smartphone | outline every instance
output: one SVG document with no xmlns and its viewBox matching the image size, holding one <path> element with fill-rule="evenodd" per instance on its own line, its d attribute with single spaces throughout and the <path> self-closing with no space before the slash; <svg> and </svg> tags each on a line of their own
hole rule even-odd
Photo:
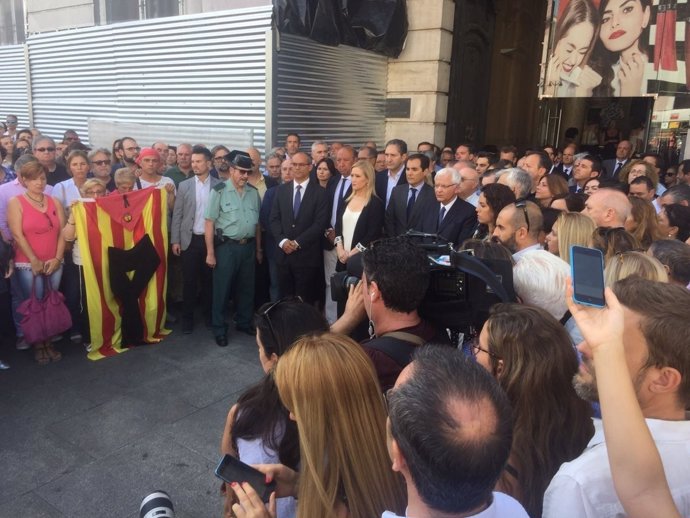
<svg viewBox="0 0 690 518">
<path fill-rule="evenodd" d="M 275 489 L 275 480 L 268 484 L 265 481 L 265 474 L 246 464 L 231 455 L 226 454 L 219 463 L 215 471 L 215 475 L 226 482 L 231 483 L 235 482 L 240 483 L 245 482 L 249 483 L 266 504 L 269 500 L 270 495 Z"/>
<path fill-rule="evenodd" d="M 604 266 L 603 255 L 600 250 L 574 245 L 570 247 L 570 259 L 573 290 L 573 300 L 580 304 L 597 307 L 604 307 L 605 303 L 604 290 L 605 290 L 604 277 Z"/>
</svg>

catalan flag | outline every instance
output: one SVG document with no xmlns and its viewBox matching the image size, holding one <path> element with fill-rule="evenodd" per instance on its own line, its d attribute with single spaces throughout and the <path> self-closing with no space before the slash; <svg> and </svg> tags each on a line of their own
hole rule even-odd
<svg viewBox="0 0 690 518">
<path fill-rule="evenodd" d="M 126 313 L 122 300 L 113 293 L 110 259 L 113 249 L 121 251 L 134 251 L 136 246 L 144 243 L 151 250 L 155 250 L 153 274 L 137 295 L 138 313 L 143 328 L 142 343 L 157 343 L 170 332 L 164 326 L 166 316 L 167 262 L 168 236 L 167 221 L 167 191 L 160 189 L 149 188 L 124 194 L 115 193 L 92 201 L 78 201 L 72 209 L 75 220 L 77 237 L 82 257 L 91 336 L 91 350 L 87 356 L 94 361 L 125 351 L 127 347 L 138 343 L 123 343 L 123 317 Z M 117 270 L 125 270 L 124 283 L 137 281 L 137 269 L 136 265 L 115 265 Z"/>
</svg>

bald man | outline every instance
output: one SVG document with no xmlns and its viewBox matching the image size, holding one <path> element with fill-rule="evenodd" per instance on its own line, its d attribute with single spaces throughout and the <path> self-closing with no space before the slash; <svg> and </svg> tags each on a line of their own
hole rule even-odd
<svg viewBox="0 0 690 518">
<path fill-rule="evenodd" d="M 595 191 L 587 200 L 582 213 L 590 217 L 594 222 L 597 227 L 606 228 L 619 228 L 624 227 L 625 222 L 632 210 L 631 204 L 627 196 L 619 190 L 605 188 Z"/>
</svg>

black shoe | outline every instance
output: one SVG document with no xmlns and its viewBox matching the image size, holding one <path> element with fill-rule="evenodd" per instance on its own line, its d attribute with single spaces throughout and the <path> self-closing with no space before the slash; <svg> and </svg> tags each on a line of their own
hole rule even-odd
<svg viewBox="0 0 690 518">
<path fill-rule="evenodd" d="M 182 326 L 182 330 L 183 334 L 192 334 L 193 330 L 193 321 L 192 319 L 188 319 L 184 318 L 183 321 Z"/>
<path fill-rule="evenodd" d="M 215 341 L 218 346 L 221 347 L 225 347 L 228 345 L 227 341 L 227 337 L 223 335 L 220 335 L 215 337 Z"/>
<path fill-rule="evenodd" d="M 251 336 L 255 336 L 256 334 L 256 329 L 252 326 L 236 326 L 236 330 Z"/>
<path fill-rule="evenodd" d="M 166 323 L 173 324 L 177 322 L 178 320 L 179 319 L 169 312 L 168 312 L 166 316 Z"/>
</svg>

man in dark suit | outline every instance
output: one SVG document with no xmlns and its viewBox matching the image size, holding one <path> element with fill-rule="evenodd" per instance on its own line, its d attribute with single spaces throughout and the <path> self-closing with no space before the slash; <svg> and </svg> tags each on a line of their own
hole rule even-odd
<svg viewBox="0 0 690 518">
<path fill-rule="evenodd" d="M 557 166 L 553 168 L 552 173 L 556 173 L 561 175 L 567 180 L 569 180 L 574 172 L 574 158 L 577 153 L 577 147 L 574 143 L 570 143 L 563 149 L 562 158 L 562 162 Z"/>
<path fill-rule="evenodd" d="M 626 140 L 623 140 L 618 143 L 616 150 L 616 155 L 615 159 L 608 159 L 603 162 L 603 166 L 605 171 L 605 175 L 609 178 L 617 179 L 618 176 L 622 168 L 626 166 L 632 155 L 632 146 L 630 142 Z"/>
<path fill-rule="evenodd" d="M 322 250 L 321 238 L 328 224 L 327 203 L 324 190 L 317 183 L 309 180 L 311 161 L 305 153 L 299 152 L 292 157 L 293 181 L 278 186 L 270 217 L 270 227 L 280 249 L 277 260 L 280 290 L 283 296 L 298 295 L 307 303 L 316 304 L 320 298 L 320 283 L 314 281 L 321 275 Z"/>
<path fill-rule="evenodd" d="M 407 159 L 407 143 L 399 139 L 392 139 L 386 145 L 385 150 L 386 170 L 377 173 L 375 180 L 375 191 L 377 196 L 388 206 L 391 193 L 394 187 L 407 183 L 405 171 L 405 162 Z"/>
<path fill-rule="evenodd" d="M 459 198 L 458 193 L 461 177 L 459 172 L 453 167 L 441 169 L 436 175 L 434 190 L 437 203 L 426 212 L 421 230 L 422 232 L 438 234 L 441 238 L 455 246 L 459 245 L 465 240 L 471 237 L 477 221 L 475 207 L 471 204 Z"/>
<path fill-rule="evenodd" d="M 413 154 L 406 160 L 405 171 L 407 184 L 397 186 L 392 191 L 389 204 L 386 210 L 385 223 L 386 236 L 391 237 L 399 236 L 410 230 L 420 230 L 423 225 L 423 221 L 429 211 L 434 209 L 437 203 L 434 194 L 434 190 L 426 181 L 429 174 L 430 159 L 424 154 Z"/>
<path fill-rule="evenodd" d="M 578 193 L 583 192 L 585 183 L 591 178 L 595 178 L 600 176 L 602 171 L 602 163 L 595 157 L 591 155 L 585 155 L 578 163 L 573 172 L 574 185 L 569 187 L 570 192 Z"/>
<path fill-rule="evenodd" d="M 345 200 L 352 192 L 350 176 L 352 168 L 356 160 L 356 153 L 353 147 L 349 145 L 343 145 L 336 153 L 335 165 L 339 175 L 332 177 L 326 188 L 327 209 L 328 219 L 323 256 L 325 283 L 325 317 L 332 324 L 337 318 L 337 303 L 331 299 L 330 282 L 331 278 L 335 272 L 338 259 L 334 243 L 336 235 L 335 228 L 338 214 L 345 204 Z"/>
</svg>

